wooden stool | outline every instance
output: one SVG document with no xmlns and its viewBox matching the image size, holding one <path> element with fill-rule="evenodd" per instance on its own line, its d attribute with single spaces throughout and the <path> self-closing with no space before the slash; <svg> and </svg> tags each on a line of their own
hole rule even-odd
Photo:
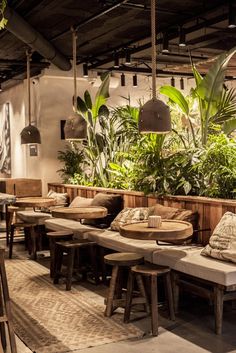
<svg viewBox="0 0 236 353">
<path fill-rule="evenodd" d="M 99 278 L 97 269 L 96 258 L 96 242 L 90 241 L 86 239 L 75 239 L 73 240 L 57 242 L 55 244 L 55 267 L 54 284 L 58 284 L 60 276 L 62 276 L 61 270 L 63 257 L 63 253 L 67 253 L 67 261 L 66 284 L 66 290 L 71 290 L 72 277 L 74 265 L 75 254 L 79 255 L 78 250 L 82 248 L 89 248 L 90 252 L 90 256 L 93 268 L 95 279 L 96 285 L 99 281 Z"/>
<path fill-rule="evenodd" d="M 170 274 L 170 268 L 161 266 L 155 265 L 149 264 L 139 265 L 132 267 L 130 272 L 128 281 L 126 302 L 124 318 L 124 322 L 128 323 L 130 319 L 130 314 L 132 302 L 132 297 L 134 280 L 135 276 L 137 280 L 142 282 L 142 276 L 150 277 L 151 287 L 151 315 L 152 335 L 157 337 L 158 333 L 158 305 L 157 282 L 157 277 L 163 276 L 164 277 L 166 293 L 168 301 L 170 316 L 171 320 L 175 320 L 174 306 Z M 147 300 L 146 294 L 144 294 L 144 299 Z"/>
<path fill-rule="evenodd" d="M 4 257 L 5 250 L 1 248 L 0 249 L 0 303 L 0 326 L 1 340 L 2 346 L 5 352 L 6 346 L 6 342 L 5 323 L 7 323 L 10 346 L 11 350 L 9 351 L 12 353 L 17 353 L 15 338 L 12 322 L 11 304 L 10 302 L 9 293 L 6 274 L 5 268 Z"/>
<path fill-rule="evenodd" d="M 73 236 L 73 232 L 69 231 L 54 231 L 52 232 L 47 232 L 47 235 L 49 239 L 50 255 L 50 277 L 53 278 L 55 273 L 55 244 L 57 241 L 64 240 L 71 240 Z"/>
<path fill-rule="evenodd" d="M 10 233 L 9 252 L 9 256 L 10 260 L 12 258 L 13 246 L 15 230 L 21 228 L 27 229 L 29 230 L 30 240 L 30 247 L 29 251 L 32 259 L 36 259 L 37 255 L 36 252 L 36 248 L 37 234 L 34 228 L 37 225 L 34 223 L 18 222 L 14 222 L 16 223 L 11 224 L 10 229 Z"/>
<path fill-rule="evenodd" d="M 105 263 L 113 266 L 112 270 L 112 274 L 107 298 L 105 304 L 106 302 L 106 308 L 104 314 L 105 316 L 110 317 L 115 309 L 119 307 L 125 307 L 125 299 L 122 299 L 122 292 L 121 279 L 122 269 L 126 268 L 130 268 L 132 266 L 142 263 L 144 260 L 143 256 L 135 253 L 115 253 L 109 254 L 104 256 Z"/>
</svg>

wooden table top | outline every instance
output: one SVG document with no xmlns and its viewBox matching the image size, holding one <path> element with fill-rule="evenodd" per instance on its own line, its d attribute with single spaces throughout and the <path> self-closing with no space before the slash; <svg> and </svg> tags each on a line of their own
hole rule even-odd
<svg viewBox="0 0 236 353">
<path fill-rule="evenodd" d="M 51 211 L 53 217 L 61 218 L 74 219 L 85 219 L 102 218 L 107 216 L 107 210 L 105 207 L 93 206 L 89 206 L 87 207 L 61 207 L 53 209 Z"/>
<path fill-rule="evenodd" d="M 23 198 L 17 198 L 17 199 L 14 205 L 16 206 L 29 207 L 45 207 L 52 206 L 56 204 L 56 200 L 54 198 L 44 197 L 27 197 Z"/>
<path fill-rule="evenodd" d="M 130 224 L 125 224 L 120 227 L 120 234 L 125 237 L 134 239 L 145 240 L 152 240 L 175 243 L 174 242 L 184 241 L 193 235 L 193 228 L 191 223 L 183 221 L 177 220 L 162 220 L 161 228 L 152 228 L 148 227 L 148 222 L 141 222 Z"/>
</svg>

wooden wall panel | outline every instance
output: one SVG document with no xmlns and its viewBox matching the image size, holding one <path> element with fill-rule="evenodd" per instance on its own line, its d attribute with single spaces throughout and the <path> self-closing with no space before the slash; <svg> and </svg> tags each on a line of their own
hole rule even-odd
<svg viewBox="0 0 236 353">
<path fill-rule="evenodd" d="M 67 192 L 71 197 L 75 197 L 75 195 L 92 198 L 99 192 L 103 192 L 123 195 L 124 207 L 141 207 L 152 206 L 157 203 L 163 204 L 167 206 L 179 208 L 183 208 L 194 211 L 197 211 L 199 215 L 199 229 L 211 229 L 211 231 L 206 231 L 199 233 L 198 238 L 203 244 L 209 243 L 208 242 L 210 235 L 224 213 L 228 211 L 236 213 L 236 200 L 231 200 L 217 199 L 195 196 L 173 196 L 155 197 L 155 195 L 146 196 L 141 192 L 121 190 L 100 188 L 98 187 L 90 187 L 70 185 L 54 183 L 49 183 L 48 187 L 58 192 Z"/>
</svg>

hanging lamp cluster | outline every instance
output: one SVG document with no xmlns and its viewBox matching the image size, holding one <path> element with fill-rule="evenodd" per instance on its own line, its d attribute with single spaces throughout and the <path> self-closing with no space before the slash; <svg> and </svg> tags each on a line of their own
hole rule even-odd
<svg viewBox="0 0 236 353">
<path fill-rule="evenodd" d="M 167 133 L 171 130 L 171 121 L 169 107 L 163 102 L 157 98 L 156 89 L 156 27 L 156 0 L 151 0 L 151 28 L 152 50 L 152 99 L 145 103 L 140 110 L 139 119 L 138 125 L 140 133 L 158 133 L 162 134 Z"/>
<path fill-rule="evenodd" d="M 21 144 L 41 144 L 41 138 L 40 133 L 37 127 L 31 124 L 31 91 L 30 72 L 30 62 L 32 54 L 29 50 L 26 51 L 27 63 L 27 86 L 28 106 L 28 113 L 29 125 L 24 128 L 21 132 Z"/>
<path fill-rule="evenodd" d="M 71 28 L 72 33 L 73 53 L 73 80 L 74 86 L 73 107 L 73 112 L 68 118 L 66 121 L 64 128 L 65 139 L 71 141 L 76 141 L 86 139 L 87 135 L 87 125 L 86 121 L 83 117 L 83 116 L 77 113 L 77 95 L 76 64 L 76 60 L 77 38 L 77 32 L 73 29 L 75 28 Z M 84 65 L 83 68 L 84 70 Z"/>
</svg>

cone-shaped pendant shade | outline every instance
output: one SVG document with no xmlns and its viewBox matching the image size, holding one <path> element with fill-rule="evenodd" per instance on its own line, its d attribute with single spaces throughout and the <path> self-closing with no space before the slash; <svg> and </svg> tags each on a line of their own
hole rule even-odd
<svg viewBox="0 0 236 353">
<path fill-rule="evenodd" d="M 67 118 L 64 128 L 65 138 L 67 140 L 73 141 L 85 139 L 87 138 L 87 124 L 85 119 L 80 115 L 74 112 Z"/>
<path fill-rule="evenodd" d="M 171 120 L 169 108 L 165 103 L 160 100 L 154 99 L 152 99 L 145 103 L 141 109 L 140 108 L 139 121 L 139 131 L 142 133 L 157 133 L 162 134 L 170 132 L 171 128 Z"/>
<path fill-rule="evenodd" d="M 32 144 L 36 143 L 41 144 L 41 139 L 39 130 L 34 126 L 30 124 L 31 125 L 26 126 L 21 132 L 21 144 Z"/>
</svg>

